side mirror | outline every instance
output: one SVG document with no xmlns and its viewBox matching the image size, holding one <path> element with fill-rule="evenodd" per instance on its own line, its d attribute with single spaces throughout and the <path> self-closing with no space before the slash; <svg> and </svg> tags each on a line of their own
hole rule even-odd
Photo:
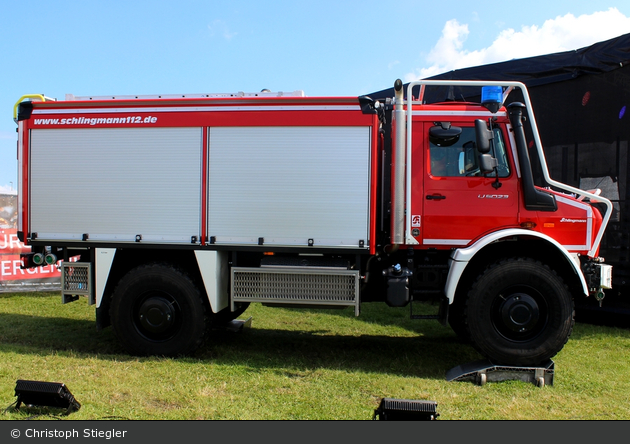
<svg viewBox="0 0 630 444">
<path fill-rule="evenodd" d="M 478 118 L 475 122 L 475 129 L 477 146 L 477 150 L 482 154 L 486 154 L 490 152 L 491 145 L 489 141 L 493 140 L 494 136 L 493 132 L 487 128 L 487 125 L 485 121 Z"/>
<path fill-rule="evenodd" d="M 480 169 L 483 174 L 492 173 L 498 165 L 497 159 L 493 157 L 489 154 L 479 154 L 479 163 Z"/>
</svg>

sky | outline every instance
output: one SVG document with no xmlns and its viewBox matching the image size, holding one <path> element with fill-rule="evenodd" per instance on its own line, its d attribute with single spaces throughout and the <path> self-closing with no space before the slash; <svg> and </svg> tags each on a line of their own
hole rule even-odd
<svg viewBox="0 0 630 444">
<path fill-rule="evenodd" d="M 13 119 L 13 106 L 24 94 L 42 94 L 62 101 L 68 93 L 78 96 L 106 95 L 257 92 L 265 88 L 275 91 L 304 91 L 307 96 L 357 96 L 389 88 L 398 77 L 406 82 L 456 69 L 582 48 L 630 32 L 630 3 L 626 0 L 532 0 L 521 2 L 399 0 L 395 2 L 366 0 L 295 0 L 291 1 L 97 0 L 3 0 L 0 22 L 0 103 L 0 193 L 14 193 L 17 186 L 16 125 Z"/>
</svg>

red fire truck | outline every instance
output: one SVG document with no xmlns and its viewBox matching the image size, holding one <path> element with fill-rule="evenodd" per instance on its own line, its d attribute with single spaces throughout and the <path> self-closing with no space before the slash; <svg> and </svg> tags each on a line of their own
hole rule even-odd
<svg viewBox="0 0 630 444">
<path fill-rule="evenodd" d="M 24 268 L 62 260 L 62 300 L 67 303 L 85 295 L 96 307 L 97 329 L 111 325 L 122 344 L 133 354 L 177 355 L 191 353 L 203 343 L 209 330 L 238 318 L 252 301 L 268 305 L 315 308 L 352 307 L 358 316 L 363 303 L 380 302 L 393 307 L 411 306 L 412 318 L 433 318 L 450 325 L 493 362 L 508 365 L 536 365 L 550 360 L 567 342 L 574 324 L 574 298 L 599 297 L 611 286 L 611 269 L 597 253 L 613 205 L 594 190 L 582 191 L 549 178 L 527 89 L 519 82 L 412 81 L 405 92 L 401 80 L 395 81 L 395 96 L 378 102 L 367 97 L 307 97 L 302 93 L 274 93 L 91 97 L 69 97 L 59 101 L 37 95 L 21 97 L 13 110 L 18 127 L 19 192 L 19 236 L 33 251 L 22 258 Z M 481 88 L 482 103 L 455 102 L 424 104 L 425 89 L 455 84 Z M 530 125 L 549 189 L 535 187 L 524 125 Z M 413 302 L 439 300 L 439 314 L 414 315 Z M 522 91 L 525 103 L 508 103 L 508 95 L 516 88 Z M 604 215 L 592 205 L 595 200 L 606 205 Z"/>
</svg>

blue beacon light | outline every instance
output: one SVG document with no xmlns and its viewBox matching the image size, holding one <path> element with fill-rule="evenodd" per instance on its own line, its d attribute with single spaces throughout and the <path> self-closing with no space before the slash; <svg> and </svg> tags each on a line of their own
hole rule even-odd
<svg viewBox="0 0 630 444">
<path fill-rule="evenodd" d="M 499 110 L 502 104 L 503 96 L 503 91 L 501 86 L 483 86 L 481 93 L 481 102 L 483 106 L 487 108 L 490 112 L 495 113 Z"/>
</svg>

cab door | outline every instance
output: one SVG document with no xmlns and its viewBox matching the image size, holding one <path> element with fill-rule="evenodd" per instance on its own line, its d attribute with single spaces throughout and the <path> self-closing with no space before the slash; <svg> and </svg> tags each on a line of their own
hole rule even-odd
<svg viewBox="0 0 630 444">
<path fill-rule="evenodd" d="M 497 160 L 498 166 L 493 172 L 484 174 L 480 171 L 474 125 L 470 122 L 438 122 L 439 127 L 462 128 L 456 136 L 457 130 L 446 132 L 431 130 L 437 125 L 432 122 L 423 122 L 421 152 L 416 153 L 424 156 L 423 169 L 414 173 L 423 178 L 423 191 L 421 207 L 422 211 L 420 235 L 422 244 L 427 247 L 443 248 L 464 247 L 486 234 L 504 228 L 516 226 L 518 217 L 518 182 L 511 159 L 511 153 L 507 151 L 503 131 L 499 128 L 495 128 L 495 143 L 493 155 Z"/>
</svg>

